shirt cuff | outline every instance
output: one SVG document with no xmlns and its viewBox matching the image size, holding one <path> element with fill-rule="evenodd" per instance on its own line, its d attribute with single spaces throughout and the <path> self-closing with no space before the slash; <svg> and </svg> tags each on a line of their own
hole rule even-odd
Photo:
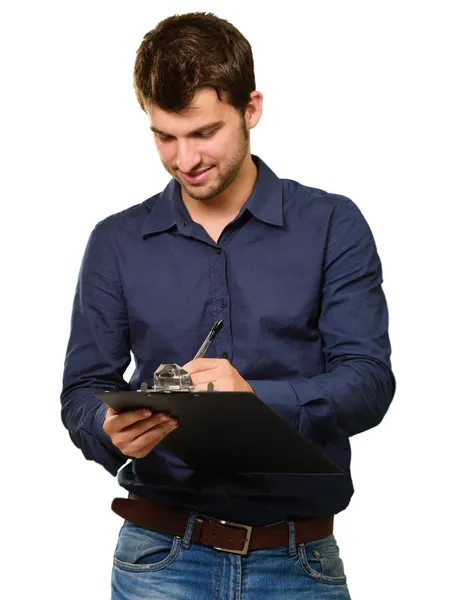
<svg viewBox="0 0 461 600">
<path fill-rule="evenodd" d="M 103 426 L 107 411 L 107 405 L 103 404 L 97 409 L 94 418 L 94 431 L 97 438 L 101 443 L 110 453 L 116 462 L 112 467 L 113 470 L 118 463 L 117 471 L 129 459 L 129 457 L 123 454 L 113 443 L 109 435 L 104 431 Z"/>
<path fill-rule="evenodd" d="M 289 382 L 277 380 L 247 380 L 247 381 L 258 397 L 288 423 L 295 430 L 299 431 L 300 419 L 300 406 L 297 394 Z"/>
</svg>

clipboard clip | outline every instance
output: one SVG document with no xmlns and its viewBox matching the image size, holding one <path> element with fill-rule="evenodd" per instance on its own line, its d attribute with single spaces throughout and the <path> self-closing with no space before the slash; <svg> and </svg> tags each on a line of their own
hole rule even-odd
<svg viewBox="0 0 461 600">
<path fill-rule="evenodd" d="M 189 392 L 195 389 L 192 383 L 189 373 L 175 363 L 171 363 L 169 364 L 160 364 L 153 374 L 153 384 L 152 388 L 149 388 L 146 382 L 141 383 L 141 387 L 139 391 L 146 393 L 159 392 Z"/>
<path fill-rule="evenodd" d="M 190 392 L 195 390 L 195 388 L 188 372 L 178 365 L 174 363 L 169 364 L 161 364 L 156 370 L 153 375 L 153 387 L 149 388 L 146 382 L 141 383 L 141 387 L 138 391 L 145 393 L 166 392 Z M 212 382 L 210 382 L 207 387 L 207 391 L 214 391 L 214 386 Z"/>
</svg>

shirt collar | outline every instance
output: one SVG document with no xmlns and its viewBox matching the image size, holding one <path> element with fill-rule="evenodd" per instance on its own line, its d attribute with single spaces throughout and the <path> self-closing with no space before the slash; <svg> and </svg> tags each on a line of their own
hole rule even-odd
<svg viewBox="0 0 461 600">
<path fill-rule="evenodd" d="M 257 180 L 250 196 L 242 208 L 240 215 L 246 209 L 259 220 L 269 224 L 279 226 L 283 226 L 283 191 L 282 182 L 272 170 L 258 156 L 251 154 L 252 158 L 258 169 Z M 154 206 L 142 226 L 142 235 L 145 236 L 152 233 L 157 233 L 168 230 L 174 226 L 179 227 L 180 224 L 191 223 L 190 216 L 182 201 L 179 183 L 173 178 L 161 193 L 155 197 Z"/>
<path fill-rule="evenodd" d="M 156 233 L 168 230 L 177 224 L 177 218 L 174 211 L 174 197 L 176 194 L 176 185 L 177 183 L 175 179 L 171 179 L 165 189 L 159 194 L 153 197 L 154 201 L 153 207 L 143 224 L 141 232 L 144 238 L 147 234 Z"/>
<path fill-rule="evenodd" d="M 250 196 L 242 208 L 247 209 L 258 219 L 269 224 L 279 226 L 283 226 L 283 188 L 281 179 L 272 171 L 262 159 L 257 156 L 252 154 L 253 160 L 258 168 L 258 175 L 256 183 Z"/>
</svg>

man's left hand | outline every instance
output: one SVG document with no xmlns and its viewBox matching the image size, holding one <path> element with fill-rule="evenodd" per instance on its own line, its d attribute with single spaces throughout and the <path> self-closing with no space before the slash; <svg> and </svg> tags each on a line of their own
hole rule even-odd
<svg viewBox="0 0 461 600">
<path fill-rule="evenodd" d="M 182 367 L 190 374 L 192 382 L 196 390 L 207 390 L 208 383 L 213 383 L 214 389 L 220 391 L 250 392 L 255 393 L 247 381 L 243 379 L 236 369 L 231 365 L 227 359 L 204 358 L 201 358 L 190 361 Z"/>
</svg>

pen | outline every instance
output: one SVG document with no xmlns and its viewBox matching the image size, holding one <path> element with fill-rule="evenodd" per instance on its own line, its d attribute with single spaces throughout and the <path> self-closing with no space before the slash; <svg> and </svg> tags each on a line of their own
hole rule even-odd
<svg viewBox="0 0 461 600">
<path fill-rule="evenodd" d="M 218 320 L 213 326 L 210 332 L 195 356 L 194 355 L 194 360 L 203 357 L 212 341 L 217 334 L 221 329 L 223 324 L 223 320 Z"/>
</svg>

